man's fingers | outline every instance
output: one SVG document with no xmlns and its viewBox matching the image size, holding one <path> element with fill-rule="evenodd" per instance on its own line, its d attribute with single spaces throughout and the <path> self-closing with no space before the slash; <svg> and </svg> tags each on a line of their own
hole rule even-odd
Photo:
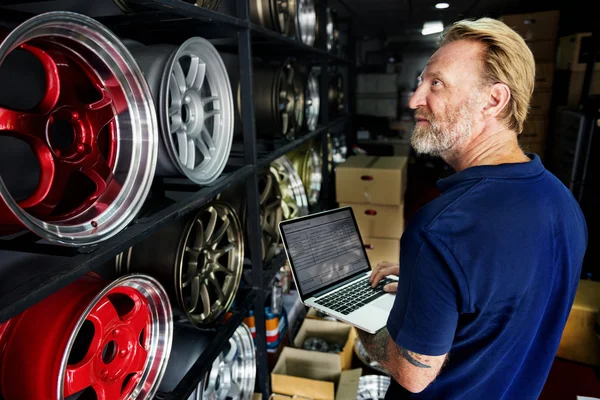
<svg viewBox="0 0 600 400">
<path fill-rule="evenodd" d="M 392 275 L 397 275 L 398 267 L 396 266 L 392 265 L 384 268 L 379 269 L 373 273 L 372 273 L 371 277 L 372 277 L 371 283 L 373 287 L 377 285 L 381 279 L 382 279 L 387 276 Z"/>
<path fill-rule="evenodd" d="M 396 293 L 398 284 L 395 282 L 393 283 L 391 283 L 384 286 L 383 290 L 386 292 L 392 293 Z"/>
</svg>

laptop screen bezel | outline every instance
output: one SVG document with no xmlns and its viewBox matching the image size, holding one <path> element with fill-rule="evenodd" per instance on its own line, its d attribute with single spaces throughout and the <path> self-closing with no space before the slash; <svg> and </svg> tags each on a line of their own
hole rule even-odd
<svg viewBox="0 0 600 400">
<path fill-rule="evenodd" d="M 371 264 L 367 255 L 363 240 L 359 230 L 358 225 L 351 205 L 334 209 L 312 214 L 307 216 L 299 217 L 294 219 L 283 221 L 279 223 L 279 230 L 286 254 L 288 260 L 293 273 L 293 277 L 299 294 L 302 301 L 311 298 L 314 294 L 325 291 L 330 288 L 338 284 L 342 281 L 349 280 L 372 270 Z M 305 293 L 303 291 L 299 282 L 296 278 L 296 269 L 288 251 L 288 243 L 283 228 L 284 226 L 324 216 L 325 215 L 338 213 L 349 210 L 354 224 L 355 230 L 359 238 L 363 255 L 366 261 L 367 267 L 341 279 L 315 290 Z"/>
</svg>

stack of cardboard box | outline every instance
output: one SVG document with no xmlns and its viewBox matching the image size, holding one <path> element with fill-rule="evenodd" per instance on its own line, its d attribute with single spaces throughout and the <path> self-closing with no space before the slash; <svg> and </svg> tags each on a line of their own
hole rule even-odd
<svg viewBox="0 0 600 400">
<path fill-rule="evenodd" d="M 399 156 L 387 157 L 380 157 L 359 155 L 351 157 L 336 167 L 336 200 L 340 206 L 352 206 L 371 266 L 373 266 L 382 261 L 399 262 L 400 241 L 404 228 L 404 195 L 406 190 L 408 157 Z"/>
<path fill-rule="evenodd" d="M 564 87 L 560 92 L 562 95 L 559 101 L 559 105 L 564 105 L 570 108 L 574 108 L 579 105 L 583 89 L 584 78 L 587 62 L 593 51 L 592 33 L 587 32 L 561 37 L 559 41 L 557 60 L 557 69 L 564 82 Z M 595 62 L 589 90 L 589 95 L 596 95 L 600 94 L 600 62 Z"/>
<path fill-rule="evenodd" d="M 545 11 L 534 13 L 505 15 L 501 19 L 523 37 L 533 54 L 536 64 L 536 71 L 534 92 L 530 104 L 530 111 L 519 140 L 521 146 L 525 151 L 535 153 L 543 159 L 545 150 L 549 126 L 548 122 L 552 97 L 552 90 L 554 78 L 558 31 L 559 11 Z"/>
</svg>

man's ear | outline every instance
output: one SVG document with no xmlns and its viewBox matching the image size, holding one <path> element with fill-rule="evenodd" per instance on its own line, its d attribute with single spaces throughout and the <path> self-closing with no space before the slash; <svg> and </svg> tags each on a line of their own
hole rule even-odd
<svg viewBox="0 0 600 400">
<path fill-rule="evenodd" d="M 501 83 L 497 83 L 492 85 L 487 101 L 482 110 L 485 116 L 490 117 L 497 117 L 507 105 L 511 98 L 511 93 L 509 87 L 505 84 Z"/>
</svg>

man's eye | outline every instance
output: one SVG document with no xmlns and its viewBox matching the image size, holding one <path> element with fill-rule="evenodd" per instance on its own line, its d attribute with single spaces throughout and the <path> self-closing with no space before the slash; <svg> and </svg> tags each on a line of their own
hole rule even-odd
<svg viewBox="0 0 600 400">
<path fill-rule="evenodd" d="M 441 81 L 440 81 L 436 79 L 432 81 L 432 86 L 437 86 L 441 85 Z"/>
</svg>

